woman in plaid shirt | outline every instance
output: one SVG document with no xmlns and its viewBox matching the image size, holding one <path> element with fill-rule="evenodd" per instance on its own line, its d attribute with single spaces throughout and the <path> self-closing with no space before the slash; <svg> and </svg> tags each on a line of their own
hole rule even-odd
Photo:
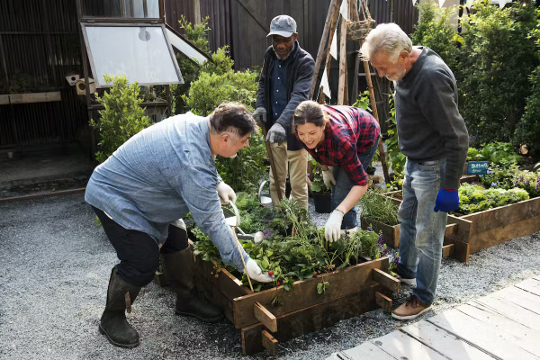
<svg viewBox="0 0 540 360">
<path fill-rule="evenodd" d="M 293 121 L 294 130 L 296 136 L 311 155 L 320 165 L 323 171 L 323 177 L 325 184 L 331 188 L 332 205 L 333 211 L 325 226 L 325 236 L 327 241 L 338 241 L 341 229 L 352 229 L 358 227 L 357 214 L 355 206 L 367 190 L 368 178 L 364 169 L 368 167 L 376 151 L 380 135 L 380 129 L 378 123 L 367 111 L 351 106 L 333 106 L 321 105 L 313 101 L 303 101 L 295 110 Z"/>
</svg>

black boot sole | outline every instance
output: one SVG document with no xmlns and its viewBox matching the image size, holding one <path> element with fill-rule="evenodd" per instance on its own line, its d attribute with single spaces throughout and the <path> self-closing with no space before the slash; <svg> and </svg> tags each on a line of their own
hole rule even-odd
<svg viewBox="0 0 540 360">
<path fill-rule="evenodd" d="M 109 342 L 113 345 L 118 347 L 127 348 L 129 349 L 134 348 L 140 345 L 140 340 L 136 342 L 138 343 L 128 344 L 124 344 L 116 342 L 110 338 L 110 337 L 107 333 L 102 327 L 100 323 L 99 328 L 99 332 L 104 335 L 105 335 Z"/>
<path fill-rule="evenodd" d="M 183 312 L 176 310 L 175 309 L 175 314 L 181 316 L 193 317 L 203 322 L 210 323 L 215 323 L 220 321 L 223 319 L 223 315 L 218 316 L 220 317 L 210 318 L 205 318 L 201 317 L 195 313 Z"/>
</svg>

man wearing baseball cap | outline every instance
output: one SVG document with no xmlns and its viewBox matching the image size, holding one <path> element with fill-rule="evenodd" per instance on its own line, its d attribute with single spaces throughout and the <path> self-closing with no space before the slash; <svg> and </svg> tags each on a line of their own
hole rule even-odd
<svg viewBox="0 0 540 360">
<path fill-rule="evenodd" d="M 284 194 L 287 173 L 289 173 L 291 188 L 291 198 L 306 210 L 308 205 L 307 166 L 308 153 L 292 133 L 291 124 L 294 112 L 299 103 L 309 99 L 314 72 L 314 61 L 310 54 L 301 48 L 297 40 L 298 36 L 296 22 L 292 17 L 285 15 L 279 15 L 272 20 L 268 36 L 272 36 L 272 45 L 266 50 L 263 68 L 260 76 L 256 110 L 253 115 L 259 126 L 267 128 L 268 132 L 266 140 L 270 142 L 274 161 L 275 174 L 270 170 L 270 190 L 272 199 L 275 206 L 279 204 L 277 194 L 277 186 L 281 187 L 281 193 Z"/>
</svg>

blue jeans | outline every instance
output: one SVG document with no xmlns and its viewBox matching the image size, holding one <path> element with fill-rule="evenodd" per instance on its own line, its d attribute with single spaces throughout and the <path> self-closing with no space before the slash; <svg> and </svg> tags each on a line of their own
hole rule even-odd
<svg viewBox="0 0 540 360">
<path fill-rule="evenodd" d="M 341 167 L 335 166 L 333 170 L 334 179 L 336 180 L 336 184 L 331 187 L 331 199 L 332 211 L 336 209 L 339 205 L 347 196 L 354 185 L 350 180 L 347 175 Z M 341 228 L 344 229 L 351 229 L 358 226 L 357 213 L 356 206 L 354 206 L 348 213 L 344 215 Z M 370 150 L 363 154 L 357 154 L 364 170 L 366 171 L 376 152 L 379 140 L 379 136 Z"/>
<path fill-rule="evenodd" d="M 405 178 L 403 184 L 403 201 L 400 207 L 398 217 L 400 224 L 400 239 L 398 273 L 405 278 L 417 278 L 417 287 L 411 292 L 425 304 L 431 304 L 435 298 L 436 288 L 441 259 L 447 216 L 446 212 L 435 212 L 434 208 L 438 192 L 445 175 L 446 160 L 444 159 L 420 163 L 407 160 L 405 168 Z"/>
</svg>

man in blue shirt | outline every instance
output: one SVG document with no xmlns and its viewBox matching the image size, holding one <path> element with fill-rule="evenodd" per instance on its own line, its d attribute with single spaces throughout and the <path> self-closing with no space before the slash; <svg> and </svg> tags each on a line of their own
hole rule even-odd
<svg viewBox="0 0 540 360">
<path fill-rule="evenodd" d="M 307 209 L 308 199 L 307 174 L 307 152 L 293 134 L 291 127 L 292 118 L 296 108 L 301 102 L 309 99 L 314 73 L 314 61 L 310 54 L 300 47 L 297 40 L 297 28 L 294 19 L 286 15 L 279 15 L 272 20 L 268 36 L 272 36 L 273 45 L 268 48 L 265 55 L 263 68 L 260 76 L 257 100 L 257 108 L 253 115 L 260 126 L 269 129 L 266 140 L 270 142 L 276 174 L 271 169 L 270 176 L 270 192 L 274 205 L 278 206 L 277 187 L 281 188 L 281 194 L 285 194 L 286 177 L 288 172 L 291 185 L 291 197 L 302 207 Z"/>
<path fill-rule="evenodd" d="M 108 290 L 106 307 L 101 319 L 99 329 L 113 345 L 130 348 L 140 345 L 138 333 L 127 321 L 125 315 L 141 289 L 151 281 L 158 267 L 160 253 L 164 272 L 177 295 L 176 314 L 196 317 L 204 321 L 213 322 L 222 318 L 219 309 L 197 297 L 194 291 L 192 269 L 193 256 L 188 245 L 187 233 L 179 220 L 190 211 L 196 223 L 217 247 L 224 262 L 235 265 L 240 271 L 244 270 L 249 277 L 261 282 L 273 281 L 244 251 L 240 254 L 234 235 L 225 220 L 220 203 L 236 202 L 236 194 L 218 175 L 214 161 L 215 156 L 235 157 L 238 151 L 249 144 L 249 136 L 256 131 L 255 122 L 246 108 L 241 104 L 224 103 L 206 118 L 188 114 L 171 117 L 142 131 L 127 141 L 102 164 L 96 168 L 87 185 L 85 200 L 92 205 L 121 262 L 112 269 Z M 246 264 L 245 270 L 241 256 Z"/>
</svg>

